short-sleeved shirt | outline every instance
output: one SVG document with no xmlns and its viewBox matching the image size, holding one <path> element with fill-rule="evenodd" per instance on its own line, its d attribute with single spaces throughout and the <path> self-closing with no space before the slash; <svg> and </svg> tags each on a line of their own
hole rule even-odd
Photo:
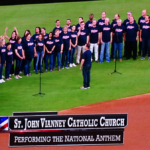
<svg viewBox="0 0 150 150">
<path fill-rule="evenodd" d="M 90 65 L 91 67 L 91 58 L 92 54 L 90 50 L 86 50 L 82 55 L 82 59 L 84 59 L 85 60 L 83 66 L 83 67 L 87 65 Z"/>
<path fill-rule="evenodd" d="M 125 31 L 125 29 L 123 25 L 120 26 L 116 25 L 113 29 L 114 36 L 113 41 L 116 43 L 122 43 L 123 41 L 123 34 Z"/>
<path fill-rule="evenodd" d="M 131 42 L 136 41 L 137 32 L 139 29 L 138 30 L 138 25 L 136 23 L 130 24 L 132 23 L 128 23 L 125 29 L 126 35 L 126 41 L 130 41 Z"/>
<path fill-rule="evenodd" d="M 63 31 L 62 27 L 57 28 L 56 26 L 53 30 L 53 35 L 55 35 L 55 31 L 58 29 L 59 31 L 59 35 L 62 36 L 62 31 Z"/>
<path fill-rule="evenodd" d="M 143 23 L 140 27 L 140 28 L 142 31 L 142 39 L 149 39 L 150 37 L 150 22 L 148 23 Z"/>
<path fill-rule="evenodd" d="M 55 47 L 54 51 L 55 53 L 59 53 L 61 50 L 61 44 L 63 44 L 63 41 L 61 36 L 57 37 L 54 37 Z"/>
<path fill-rule="evenodd" d="M 1 47 L 0 48 L 0 54 L 1 60 L 1 64 L 4 64 L 6 59 L 6 46 L 5 45 Z"/>
<path fill-rule="evenodd" d="M 15 48 L 16 38 L 14 39 L 10 38 L 9 41 L 11 44 L 11 48 L 14 52 Z"/>
<path fill-rule="evenodd" d="M 130 22 L 128 18 L 126 20 L 125 19 L 123 23 L 124 27 L 128 26 L 126 25 L 130 23 Z M 135 23 L 136 23 L 135 19 L 134 22 Z"/>
<path fill-rule="evenodd" d="M 85 23 L 85 28 L 89 30 L 89 28 L 93 27 L 93 25 L 92 20 L 91 22 L 90 20 Z"/>
<path fill-rule="evenodd" d="M 63 50 L 65 51 L 69 50 L 70 44 L 70 40 L 71 38 L 70 33 L 66 32 L 68 33 L 64 33 L 63 31 L 62 36 L 63 43 L 64 45 Z"/>
<path fill-rule="evenodd" d="M 85 45 L 87 42 L 87 37 L 89 34 L 88 30 L 85 28 L 82 30 L 80 30 L 80 34 L 78 38 L 78 45 L 81 46 Z"/>
<path fill-rule="evenodd" d="M 11 48 L 10 50 L 6 49 L 6 62 L 11 63 L 12 63 L 13 59 L 13 50 Z"/>
<path fill-rule="evenodd" d="M 100 32 L 98 27 L 93 27 L 93 26 L 89 28 L 90 44 L 91 43 L 97 43 L 98 41 L 99 32 Z"/>
<path fill-rule="evenodd" d="M 99 19 L 97 23 L 97 27 L 98 27 L 100 31 L 101 29 L 105 23 L 105 19 L 103 20 L 104 19 Z"/>
<path fill-rule="evenodd" d="M 71 28 L 73 27 L 69 26 L 68 29 L 69 34 L 71 32 Z"/>
<path fill-rule="evenodd" d="M 79 22 L 76 26 L 76 30 L 78 33 L 80 26 Z"/>
<path fill-rule="evenodd" d="M 140 25 L 140 27 L 145 23 L 145 19 L 142 15 L 138 20 L 138 25 Z"/>
<path fill-rule="evenodd" d="M 29 41 L 25 40 L 23 43 L 23 48 L 25 52 L 25 56 L 27 59 L 31 59 L 34 58 L 34 49 L 35 45 L 33 40 L 32 37 Z"/>
<path fill-rule="evenodd" d="M 32 38 L 34 42 L 35 44 L 37 40 L 38 40 L 39 36 L 39 34 L 34 34 L 32 37 Z"/>
<path fill-rule="evenodd" d="M 109 24 L 107 25 L 103 25 L 103 27 L 101 29 L 102 34 L 102 38 L 103 42 L 110 42 L 110 35 L 112 31 L 111 29 L 111 25 Z"/>
<path fill-rule="evenodd" d="M 46 39 L 45 44 L 45 45 L 47 48 L 50 53 L 52 49 L 55 44 L 55 41 L 52 39 Z M 54 51 L 53 52 L 49 54 L 49 53 L 46 52 L 48 51 L 44 52 L 49 55 L 52 55 Z"/>
<path fill-rule="evenodd" d="M 17 49 L 18 54 L 22 57 L 23 55 L 22 54 L 22 50 L 23 48 L 22 43 L 18 44 L 17 42 L 15 45 L 15 51 Z M 16 54 L 16 59 L 21 59 L 17 56 Z"/>
<path fill-rule="evenodd" d="M 44 40 L 48 39 L 49 34 L 47 32 L 44 36 Z"/>
<path fill-rule="evenodd" d="M 111 24 L 111 28 L 113 31 L 113 28 L 117 25 L 117 21 L 115 20 L 113 20 Z"/>
<path fill-rule="evenodd" d="M 44 40 L 39 41 L 41 40 L 37 40 L 36 43 L 36 51 L 38 52 L 42 52 L 44 47 Z"/>
<path fill-rule="evenodd" d="M 75 31 L 76 32 L 72 32 L 70 33 L 71 37 L 71 42 L 74 44 L 76 44 L 77 32 Z"/>
</svg>

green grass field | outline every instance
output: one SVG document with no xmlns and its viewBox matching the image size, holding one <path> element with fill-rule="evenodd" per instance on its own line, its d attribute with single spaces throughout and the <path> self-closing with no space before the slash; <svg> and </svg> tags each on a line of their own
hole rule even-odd
<svg viewBox="0 0 150 150">
<path fill-rule="evenodd" d="M 78 106 L 99 102 L 111 100 L 124 97 L 147 93 L 150 91 L 149 86 L 150 82 L 149 78 L 150 72 L 150 61 L 146 60 L 141 61 L 139 56 L 137 61 L 131 60 L 121 62 L 117 61 L 117 70 L 123 74 L 119 74 L 107 75 L 114 71 L 114 62 L 108 63 L 104 62 L 103 64 L 95 63 L 92 64 L 91 77 L 91 89 L 81 91 L 80 86 L 82 86 L 82 73 L 79 69 L 79 66 L 75 68 L 61 70 L 60 72 L 56 71 L 42 74 L 42 92 L 46 94 L 43 98 L 39 95 L 31 96 L 39 92 L 39 75 L 36 75 L 32 70 L 32 77 L 27 77 L 23 76 L 23 79 L 17 80 L 13 78 L 12 80 L 2 84 L 0 84 L 0 116 L 5 115 L 12 115 L 12 112 L 23 111 L 46 111 L 61 110 Z M 119 13 L 122 20 L 126 19 L 126 15 L 129 10 L 133 12 L 133 15 L 137 21 L 140 16 L 143 9 L 147 9 L 149 15 L 149 0 L 104 0 L 106 1 L 101 1 L 62 3 L 44 4 L 28 5 L 6 6 L 0 6 L 1 13 L 0 18 L 1 25 L 0 26 L 0 35 L 3 35 L 5 27 L 8 27 L 8 35 L 10 36 L 14 26 L 16 26 L 21 37 L 26 29 L 30 29 L 32 34 L 34 34 L 34 30 L 36 26 L 45 27 L 49 33 L 54 27 L 56 19 L 60 19 L 61 26 L 65 25 L 66 19 L 70 18 L 72 20 L 72 24 L 78 24 L 78 16 L 83 16 L 86 22 L 90 13 L 93 13 L 95 18 L 99 20 L 102 11 L 106 11 L 108 17 L 112 20 L 115 14 Z"/>
</svg>

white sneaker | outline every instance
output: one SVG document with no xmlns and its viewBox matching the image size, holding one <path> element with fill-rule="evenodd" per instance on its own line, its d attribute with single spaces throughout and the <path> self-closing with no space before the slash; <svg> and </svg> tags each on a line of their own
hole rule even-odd
<svg viewBox="0 0 150 150">
<path fill-rule="evenodd" d="M 3 79 L 0 79 L 0 83 L 3 83 L 2 80 Z"/>
<path fill-rule="evenodd" d="M 0 79 L 2 80 L 2 84 L 3 83 L 6 81 L 4 79 Z"/>
<path fill-rule="evenodd" d="M 12 74 L 8 75 L 11 76 L 11 75 Z"/>
<path fill-rule="evenodd" d="M 2 74 L 2 78 L 4 79 L 5 78 Z"/>
<path fill-rule="evenodd" d="M 20 79 L 18 77 L 14 77 L 16 79 Z"/>
<path fill-rule="evenodd" d="M 73 67 L 72 63 L 71 65 L 70 63 L 69 67 Z"/>
<path fill-rule="evenodd" d="M 18 78 L 23 78 L 20 76 L 18 76 Z"/>
<path fill-rule="evenodd" d="M 83 86 L 79 88 L 82 89 L 88 89 Z"/>
<path fill-rule="evenodd" d="M 72 66 L 75 67 L 77 66 L 73 63 Z"/>
<path fill-rule="evenodd" d="M 69 69 L 69 67 L 64 67 L 67 69 Z"/>
</svg>

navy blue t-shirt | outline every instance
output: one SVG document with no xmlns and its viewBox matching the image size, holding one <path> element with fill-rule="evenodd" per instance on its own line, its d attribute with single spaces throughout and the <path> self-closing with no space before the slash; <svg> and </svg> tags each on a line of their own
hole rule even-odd
<svg viewBox="0 0 150 150">
<path fill-rule="evenodd" d="M 126 41 L 130 41 L 131 42 L 136 41 L 137 32 L 139 29 L 138 30 L 138 25 L 135 23 L 132 24 L 128 23 L 125 29 L 126 35 Z"/>
<path fill-rule="evenodd" d="M 69 50 L 70 44 L 70 40 L 71 38 L 70 33 L 67 32 L 66 35 L 63 31 L 62 36 L 64 46 L 63 49 L 65 51 Z"/>
<path fill-rule="evenodd" d="M 36 43 L 36 51 L 41 52 L 43 51 L 44 45 L 44 41 L 43 40 L 39 41 L 41 40 L 37 40 Z"/>
<path fill-rule="evenodd" d="M 92 20 L 91 22 L 90 20 L 85 23 L 85 28 L 89 30 L 89 27 L 90 29 L 93 25 Z"/>
<path fill-rule="evenodd" d="M 58 53 L 59 52 L 61 51 L 61 44 L 63 44 L 63 41 L 61 36 L 57 37 L 54 37 L 55 47 L 54 52 Z"/>
<path fill-rule="evenodd" d="M 101 29 L 102 34 L 102 38 L 103 42 L 110 42 L 110 35 L 112 31 L 111 29 L 111 25 L 109 24 L 107 25 L 103 25 L 103 27 Z"/>
<path fill-rule="evenodd" d="M 14 52 L 15 48 L 16 38 L 14 39 L 10 38 L 9 41 L 11 44 L 11 48 Z"/>
<path fill-rule="evenodd" d="M 12 63 L 13 59 L 13 50 L 11 48 L 10 50 L 6 49 L 6 62 L 11 63 Z"/>
<path fill-rule="evenodd" d="M 38 40 L 39 36 L 39 34 L 34 34 L 32 37 L 32 38 L 34 42 L 35 44 L 37 40 Z"/>
<path fill-rule="evenodd" d="M 145 23 L 145 19 L 142 15 L 138 20 L 138 25 L 140 25 L 140 27 Z"/>
<path fill-rule="evenodd" d="M 87 42 L 87 37 L 89 34 L 88 30 L 86 28 L 82 30 L 81 29 L 80 34 L 78 38 L 78 45 L 81 46 L 85 45 Z"/>
<path fill-rule="evenodd" d="M 69 33 L 71 34 L 71 40 L 72 44 L 76 44 L 77 31 L 76 33 L 76 31 L 74 32 Z"/>
<path fill-rule="evenodd" d="M 46 39 L 45 44 L 45 45 L 47 48 L 50 53 L 52 49 L 55 44 L 55 41 L 52 39 Z M 51 55 L 52 55 L 54 51 L 53 52 L 49 54 L 49 52 L 48 54 L 46 50 L 46 54 Z"/>
<path fill-rule="evenodd" d="M 44 40 L 48 39 L 49 34 L 47 32 L 44 36 Z"/>
<path fill-rule="evenodd" d="M 30 41 L 25 40 L 23 43 L 23 48 L 25 52 L 25 55 L 27 59 L 31 59 L 34 58 L 34 49 L 35 45 L 33 41 L 33 39 L 28 40 Z"/>
<path fill-rule="evenodd" d="M 69 34 L 71 32 L 71 28 L 73 27 L 69 26 L 68 29 Z"/>
<path fill-rule="evenodd" d="M 56 26 L 53 30 L 53 35 L 55 35 L 55 30 L 59 29 L 57 30 L 59 30 L 59 35 L 62 36 L 62 31 L 63 31 L 62 27 L 57 28 Z"/>
<path fill-rule="evenodd" d="M 113 30 L 116 25 L 117 25 L 117 21 L 116 20 L 113 20 L 112 24 L 111 22 L 111 29 Z"/>
<path fill-rule="evenodd" d="M 99 19 L 97 23 L 97 27 L 98 27 L 100 31 L 101 29 L 105 23 L 105 18 L 104 20 L 100 19 Z"/>
<path fill-rule="evenodd" d="M 15 51 L 17 49 L 18 54 L 22 57 L 23 56 L 22 52 L 23 46 L 22 48 L 22 43 L 18 44 L 17 42 L 15 45 Z M 21 59 L 17 56 L 16 54 L 16 58 L 19 59 Z"/>
<path fill-rule="evenodd" d="M 80 26 L 79 22 L 76 26 L 76 30 L 78 33 Z"/>
<path fill-rule="evenodd" d="M 100 32 L 98 27 L 93 27 L 93 26 L 89 28 L 90 44 L 91 43 L 97 43 L 98 41 L 99 32 Z"/>
<path fill-rule="evenodd" d="M 142 31 L 142 39 L 149 39 L 150 37 L 150 23 L 143 23 L 140 27 L 140 28 Z"/>
<path fill-rule="evenodd" d="M 82 55 L 82 59 L 84 59 L 85 60 L 83 66 L 84 66 L 88 65 L 86 64 L 91 65 L 91 58 L 92 54 L 90 50 L 86 50 Z"/>
<path fill-rule="evenodd" d="M 123 23 L 124 27 L 128 26 L 126 25 L 130 23 L 130 22 L 128 18 L 126 20 L 125 19 Z M 136 23 L 135 19 L 134 22 L 135 23 Z"/>
<path fill-rule="evenodd" d="M 5 45 L 2 47 L 0 47 L 0 54 L 1 60 L 1 64 L 4 64 L 6 59 L 6 46 Z"/>
<path fill-rule="evenodd" d="M 125 29 L 123 25 L 120 26 L 116 25 L 113 29 L 114 36 L 113 41 L 116 43 L 122 43 L 123 41 L 123 34 L 125 31 Z"/>
</svg>

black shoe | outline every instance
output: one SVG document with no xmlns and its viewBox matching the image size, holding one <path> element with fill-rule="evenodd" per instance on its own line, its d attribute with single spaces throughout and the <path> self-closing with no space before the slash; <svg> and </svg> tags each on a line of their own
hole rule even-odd
<svg viewBox="0 0 150 150">
<path fill-rule="evenodd" d="M 43 71 L 40 71 L 40 73 L 43 73 Z"/>
</svg>

